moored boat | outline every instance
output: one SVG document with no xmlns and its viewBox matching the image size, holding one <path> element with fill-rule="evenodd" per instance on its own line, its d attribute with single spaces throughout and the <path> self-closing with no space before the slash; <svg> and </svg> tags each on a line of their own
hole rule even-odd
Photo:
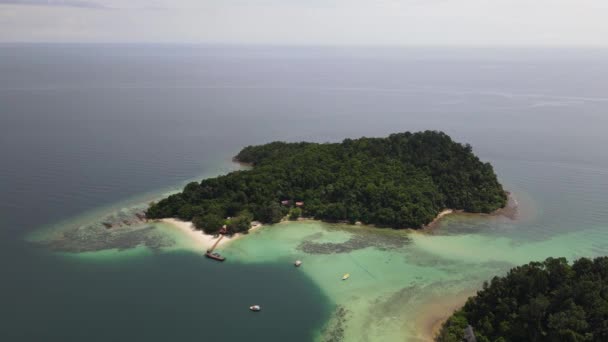
<svg viewBox="0 0 608 342">
<path fill-rule="evenodd" d="M 217 261 L 225 261 L 226 258 L 222 256 L 218 253 L 214 252 L 208 250 L 205 254 L 206 257 Z"/>
<path fill-rule="evenodd" d="M 301 266 L 302 262 L 300 260 L 296 260 L 294 264 L 297 268 L 298 267 Z"/>
<path fill-rule="evenodd" d="M 260 311 L 261 311 L 261 307 L 258 305 L 253 305 L 249 307 L 250 310 L 255 312 Z"/>
<path fill-rule="evenodd" d="M 346 280 L 347 279 L 351 276 L 349 275 L 351 274 L 347 273 L 343 275 L 342 280 Z"/>
</svg>

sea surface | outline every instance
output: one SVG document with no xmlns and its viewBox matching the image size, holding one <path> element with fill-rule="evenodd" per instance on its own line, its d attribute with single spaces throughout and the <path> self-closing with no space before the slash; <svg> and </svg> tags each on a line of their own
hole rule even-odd
<svg viewBox="0 0 608 342">
<path fill-rule="evenodd" d="M 426 341 L 437 322 L 494 275 L 503 275 L 510 267 L 551 256 L 573 258 L 608 255 L 608 49 L 437 49 L 151 45 L 5 44 L 0 46 L 0 336 L 2 341 L 301 341 Z M 442 130 L 459 142 L 470 143 L 479 158 L 490 162 L 518 208 L 512 216 L 447 215 L 431 232 L 383 230 L 305 221 L 264 227 L 221 248 L 229 260 L 222 264 L 211 262 L 184 235 L 161 224 L 141 224 L 134 215 L 150 202 L 183 187 L 187 182 L 220 175 L 240 168 L 230 160 L 244 146 L 278 140 L 332 142 L 344 139 L 420 130 Z M 262 304 L 263 311 L 256 315 L 246 309 L 253 304 Z M 102 223 L 110 221 L 123 227 L 108 229 Z M 305 262 L 298 270 L 291 265 L 296 258 Z M 344 272 L 352 274 L 348 281 L 339 280 Z"/>
</svg>

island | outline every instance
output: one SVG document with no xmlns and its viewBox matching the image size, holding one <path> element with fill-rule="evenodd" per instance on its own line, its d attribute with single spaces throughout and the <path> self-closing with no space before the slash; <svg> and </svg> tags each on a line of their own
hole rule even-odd
<svg viewBox="0 0 608 342">
<path fill-rule="evenodd" d="M 489 284 L 486 282 L 476 296 L 469 298 L 464 307 L 453 314 L 444 325 L 436 341 L 443 342 L 476 341 L 480 342 L 501 341 L 608 341 L 608 257 L 599 257 L 595 259 L 582 258 L 570 265 L 565 258 L 549 258 L 542 262 L 534 262 L 510 270 L 506 276 L 493 278 Z"/>
<path fill-rule="evenodd" d="M 232 233 L 247 232 L 253 220 L 265 223 L 276 223 L 287 217 L 294 219 L 305 217 L 332 222 L 348 222 L 395 228 L 419 228 L 430 223 L 443 211 L 448 209 L 474 213 L 490 213 L 507 205 L 507 195 L 490 164 L 483 162 L 473 154 L 471 145 L 454 142 L 446 133 L 434 131 L 396 133 L 384 138 L 345 139 L 340 143 L 274 142 L 263 145 L 244 147 L 233 160 L 249 165 L 250 169 L 237 171 L 221 176 L 187 184 L 181 193 L 174 194 L 150 205 L 146 212 L 147 219 L 175 218 L 193 222 L 194 226 L 208 234 L 215 234 L 220 231 Z"/>
</svg>

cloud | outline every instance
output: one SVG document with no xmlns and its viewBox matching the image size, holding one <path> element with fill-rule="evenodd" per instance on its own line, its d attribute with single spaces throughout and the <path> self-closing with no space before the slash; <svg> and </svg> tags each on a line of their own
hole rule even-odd
<svg viewBox="0 0 608 342">
<path fill-rule="evenodd" d="M 109 7 L 103 5 L 98 3 L 88 1 L 78 0 L 0 0 L 0 5 L 22 5 L 37 6 L 60 7 L 72 7 L 94 9 L 108 9 Z"/>
<path fill-rule="evenodd" d="M 604 0 L 435 0 L 104 0 L 0 0 L 0 42 L 142 42 L 319 45 L 476 46 L 608 46 L 608 1 Z"/>
</svg>

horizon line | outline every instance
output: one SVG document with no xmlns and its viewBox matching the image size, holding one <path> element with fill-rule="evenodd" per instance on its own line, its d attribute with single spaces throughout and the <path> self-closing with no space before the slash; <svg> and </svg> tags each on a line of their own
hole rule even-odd
<svg viewBox="0 0 608 342">
<path fill-rule="evenodd" d="M 177 42 L 161 41 L 157 42 L 145 41 L 97 41 L 93 42 L 73 41 L 0 41 L 0 45 L 150 45 L 181 46 L 199 46 L 232 47 L 259 47 L 312 48 L 456 48 L 479 49 L 542 49 L 608 49 L 608 45 L 582 45 L 577 44 L 565 45 L 549 44 L 545 45 L 533 44 L 523 44 L 519 45 L 513 44 L 498 45 L 480 44 L 464 44 L 460 45 L 452 44 L 421 44 L 413 45 L 403 44 L 334 44 L 312 43 L 291 44 L 277 43 L 248 43 L 226 42 Z"/>
</svg>

